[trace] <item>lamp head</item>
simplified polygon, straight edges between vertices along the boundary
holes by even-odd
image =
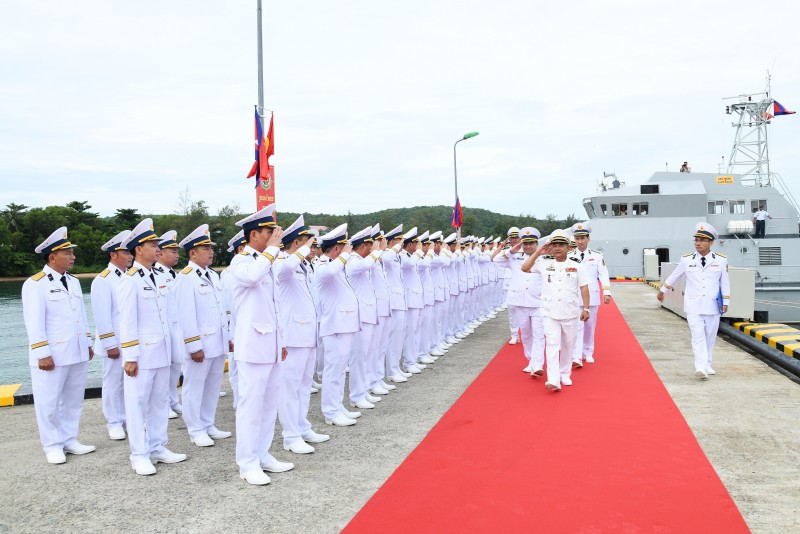
[[[465,134],[463,137],[465,140],[479,135],[479,132],[472,132]]]

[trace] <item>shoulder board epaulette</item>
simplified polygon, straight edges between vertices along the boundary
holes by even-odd
[[[573,257],[568,257],[568,259],[573,261],[577,263],[580,263],[581,261],[580,259]]]
[[[99,275],[99,277],[104,278],[108,276],[110,274],[110,270],[107,268],[106,267]]]
[[[554,256],[550,255],[542,255],[541,258],[546,259],[554,259]]]
[[[693,255],[693,253],[689,253],[682,255],[682,257],[688,257]]]
[[[721,257],[722,258],[727,259],[726,255],[725,255],[717,252],[713,253],[717,256]]]
[[[181,270],[181,274],[187,274],[191,272],[192,270],[193,269],[189,266],[188,266]]]
[[[126,272],[127,275],[132,276],[138,272],[138,269],[135,267],[130,267]]]
[[[34,281],[38,281],[45,277],[45,272],[43,271],[36,274],[31,277]]]
[[[243,250],[243,251],[238,254],[242,255],[246,255],[245,256],[249,255],[248,252]]]

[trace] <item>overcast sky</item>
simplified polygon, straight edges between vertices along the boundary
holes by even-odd
[[[453,202],[453,143],[466,132],[479,131],[481,135],[458,145],[459,188],[462,204],[510,214],[584,216],[580,200],[593,193],[604,170],[633,185],[668,166],[675,171],[685,159],[695,171],[717,172],[722,156],[729,157],[733,132],[721,98],[764,89],[766,71],[774,66],[773,95],[789,109],[800,109],[800,34],[796,26],[800,9],[790,2],[622,1],[532,2],[528,1],[264,1],[265,105],[275,111],[277,199],[278,210],[344,213]],[[255,1],[1,1],[0,8],[0,207],[12,202],[41,206],[85,199],[104,216],[124,207],[157,214],[175,211],[179,192],[189,188],[194,200],[205,200],[214,211],[235,202],[246,212],[255,209],[252,182],[244,179],[253,162],[253,106],[257,100]],[[770,129],[772,170],[780,172],[796,197],[800,195],[800,114],[776,119]]]

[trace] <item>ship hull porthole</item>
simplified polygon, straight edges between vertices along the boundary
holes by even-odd
[[[623,248],[622,251],[623,255],[628,255],[629,253],[629,249],[627,248]]]

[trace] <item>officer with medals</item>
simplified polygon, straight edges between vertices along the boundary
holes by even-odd
[[[240,478],[253,485],[267,485],[271,480],[263,471],[275,473],[291,470],[294,464],[277,460],[268,452],[273,440],[281,387],[280,362],[287,355],[277,315],[277,298],[275,287],[273,266],[280,249],[282,230],[274,220],[275,205],[271,204],[255,213],[236,222],[243,230],[247,243],[242,252],[233,258],[230,269],[232,303],[236,311],[236,329],[234,335],[234,355],[238,369],[238,399],[236,411],[236,461],[240,471]]]
[[[402,250],[403,234],[403,225],[401,224],[385,234],[385,238],[387,242],[387,247],[381,258],[381,263],[383,267],[389,289],[389,297],[392,316],[386,346],[386,373],[389,380],[394,383],[405,383],[410,373],[405,373],[400,367],[405,333],[407,310],[400,255]]]
[[[80,455],[94,451],[96,446],[84,445],[77,440],[89,363],[93,356],[89,326],[79,281],[66,272],[73,267],[75,259],[73,244],[69,241],[66,227],[60,227],[35,248],[35,252],[42,255],[46,262],[43,270],[25,281],[22,288],[23,315],[29,342],[29,364],[31,368],[32,387],[35,400],[34,405],[41,443],[48,463],[59,464],[66,462],[65,453]]]
[[[590,314],[589,303],[588,277],[578,261],[568,257],[569,238],[566,231],[558,229],[551,234],[549,242],[524,261],[521,267],[522,272],[538,273],[542,278],[542,313],[546,349],[547,377],[546,388],[552,391],[560,391],[562,385],[572,386],[571,373],[571,363],[579,320],[586,321]],[[544,254],[552,254],[552,256],[541,256]]]
[[[227,309],[229,338],[230,338],[229,351],[227,358],[228,366],[228,374],[229,380],[233,394],[232,404],[234,410],[236,410],[238,399],[238,372],[234,355],[235,346],[233,337],[235,330],[236,320],[235,309],[233,302],[230,285],[230,264],[220,275],[222,285],[225,304]],[[241,229],[235,236],[228,241],[228,247],[227,251],[231,256],[231,261],[236,255],[241,253],[246,245],[246,241],[244,233]]]
[[[200,447],[214,446],[214,440],[231,437],[231,432],[218,429],[215,425],[215,417],[224,370],[225,356],[229,348],[228,316],[221,282],[218,274],[211,268],[214,258],[214,250],[207,224],[202,224],[182,240],[179,244],[187,253],[189,260],[187,266],[178,274],[175,292],[175,300],[179,311],[179,325],[182,339],[183,375],[182,397],[183,417],[191,442]]]
[[[611,289],[608,270],[601,252],[587,248],[590,238],[591,228],[587,222],[573,224],[571,231],[576,244],[576,249],[570,252],[570,256],[578,260],[587,272],[591,281],[589,285],[590,299],[590,316],[587,321],[579,323],[577,339],[573,356],[573,367],[582,367],[584,359],[588,363],[594,363],[594,342],[598,311],[600,303],[608,304],[611,299]],[[598,284],[598,280],[602,286],[602,293]]]
[[[715,344],[721,314],[727,312],[730,299],[730,284],[727,257],[711,250],[712,245],[719,235],[713,226],[705,222],[699,222],[695,227],[694,238],[695,252],[684,255],[675,269],[665,281],[657,296],[659,302],[663,302],[664,294],[669,291],[681,276],[687,277],[684,292],[684,309],[691,334],[694,358],[695,376],[701,380],[707,380],[710,375],[717,374],[712,367],[712,355]]]
[[[182,375],[183,353],[184,349],[179,329],[178,312],[175,300],[175,290],[177,278],[177,273],[174,268],[179,261],[179,246],[177,242],[177,231],[169,230],[158,238],[158,245],[161,252],[153,268],[156,277],[160,279],[159,284],[165,286],[168,292],[167,307],[168,324],[171,336],[171,357],[169,387],[170,406],[169,419],[175,419],[182,411],[178,390],[178,384]]]
[[[370,393],[374,395],[385,395],[397,387],[384,381],[387,376],[387,347],[393,319],[390,300],[388,280],[383,264],[384,255],[387,249],[387,242],[379,224],[372,227],[371,234],[374,252],[381,255],[378,261],[372,266],[371,277],[376,299],[376,307],[378,322],[375,331],[371,361],[368,361],[368,380]]]
[[[284,230],[282,238],[285,256],[275,264],[279,306],[278,313],[288,354],[282,364],[282,382],[278,412],[282,428],[284,449],[297,454],[313,453],[316,449],[308,443],[320,443],[331,439],[328,435],[315,433],[307,418],[316,359],[317,331],[317,321],[316,308],[311,292],[309,275],[310,265],[307,259],[311,252],[310,243],[312,237],[304,223],[302,215]]]
[[[519,327],[517,326],[515,316],[509,311],[509,326],[511,334],[509,344],[517,344],[519,341]],[[510,227],[507,233],[507,248],[515,247],[520,241],[520,229],[517,227]],[[511,286],[512,272],[510,268],[505,268],[502,275],[503,279],[503,289],[505,296],[506,307],[507,305],[508,293]]]
[[[104,244],[100,249],[109,253],[109,264],[91,283],[91,300],[96,329],[94,352],[103,358],[102,403],[103,414],[107,422],[107,428],[110,440],[125,440],[125,414],[122,360],[120,359],[119,336],[119,313],[116,290],[120,279],[131,266],[134,258],[129,251],[122,246],[122,242],[131,234],[130,230],[123,230]]]
[[[169,407],[169,386],[171,354],[171,342],[167,311],[168,289],[164,284],[160,284],[152,269],[159,255],[158,236],[154,231],[152,220],[148,218],[140,222],[122,244],[135,255],[133,265],[119,281],[117,296],[120,315],[120,339],[123,359],[125,406],[128,434],[131,451],[130,460],[133,468],[138,475],[151,475],[156,473],[155,463],[179,463],[186,459],[186,455],[171,452],[166,448]]]

